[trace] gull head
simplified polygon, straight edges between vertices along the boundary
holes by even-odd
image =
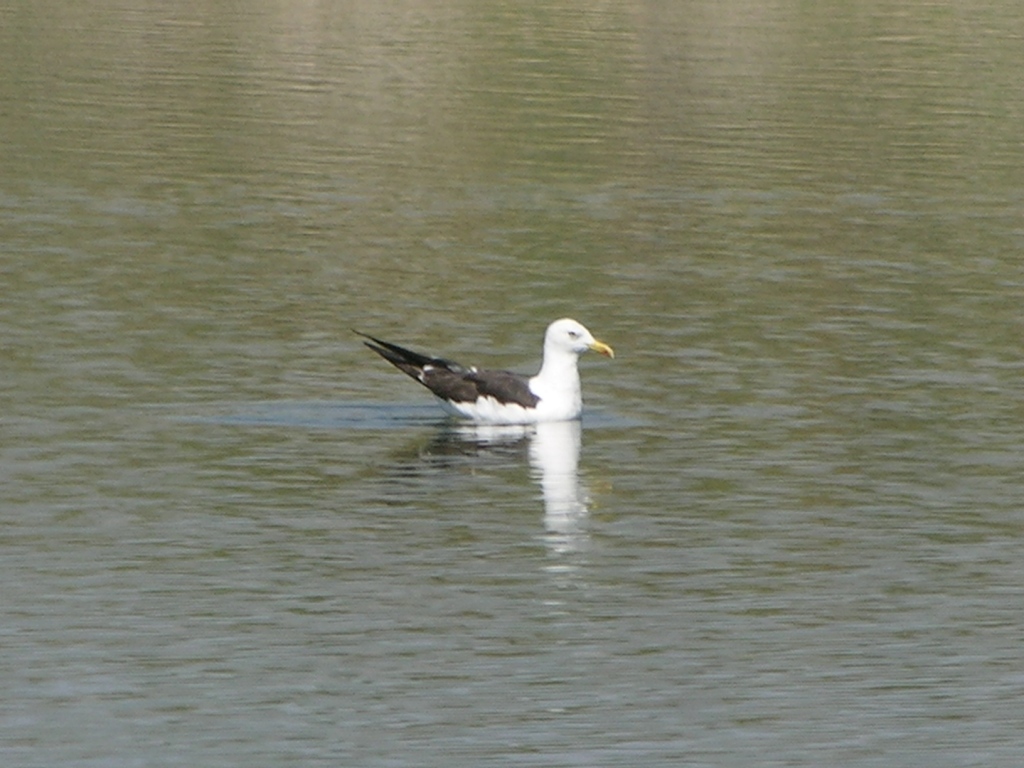
[[[564,318],[555,321],[548,326],[545,336],[545,349],[549,349],[567,352],[578,355],[590,350],[595,351],[610,358],[614,357],[614,352],[610,346],[594,338],[588,329],[577,321],[568,318]]]

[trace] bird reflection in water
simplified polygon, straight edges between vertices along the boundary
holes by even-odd
[[[577,420],[544,422],[532,425],[496,425],[460,424],[452,426],[449,435],[480,450],[489,451],[520,446],[527,442],[531,474],[541,488],[545,514],[546,539],[553,551],[560,554],[577,551],[585,545],[588,538],[585,523],[588,512],[586,494],[579,481],[578,468],[581,445],[581,422]]]

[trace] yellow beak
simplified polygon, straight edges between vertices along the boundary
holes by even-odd
[[[614,351],[610,346],[600,341],[596,340],[588,348],[610,358],[614,358]]]

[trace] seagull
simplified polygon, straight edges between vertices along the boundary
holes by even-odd
[[[451,415],[485,424],[526,424],[579,419],[582,411],[581,383],[577,366],[579,355],[591,349],[612,359],[614,352],[610,346],[594,338],[588,329],[575,320],[564,318],[551,323],[545,332],[542,364],[539,373],[531,377],[503,370],[487,370],[464,366],[453,361],[418,353],[358,331],[353,332],[368,339],[364,344],[399,369],[428,388],[438,399],[443,409]]]

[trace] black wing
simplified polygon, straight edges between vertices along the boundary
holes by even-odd
[[[512,403],[534,408],[540,399],[530,390],[527,377],[507,371],[485,371],[468,368],[453,361],[422,354],[359,332],[354,332],[371,340],[363,343],[396,367],[428,388],[438,397],[453,402],[474,402],[480,397],[490,396],[502,403]]]
[[[468,373],[466,377],[476,385],[477,396],[487,396],[494,397],[499,403],[512,403],[527,407],[535,407],[541,399],[530,390],[528,377],[508,371],[489,371],[483,370]]]
[[[354,329],[354,332],[370,340],[364,344],[403,371],[412,377],[422,382],[422,372],[429,368],[437,368],[447,370],[453,373],[467,373],[469,369],[453,361],[421,354],[394,344],[386,342]]]

